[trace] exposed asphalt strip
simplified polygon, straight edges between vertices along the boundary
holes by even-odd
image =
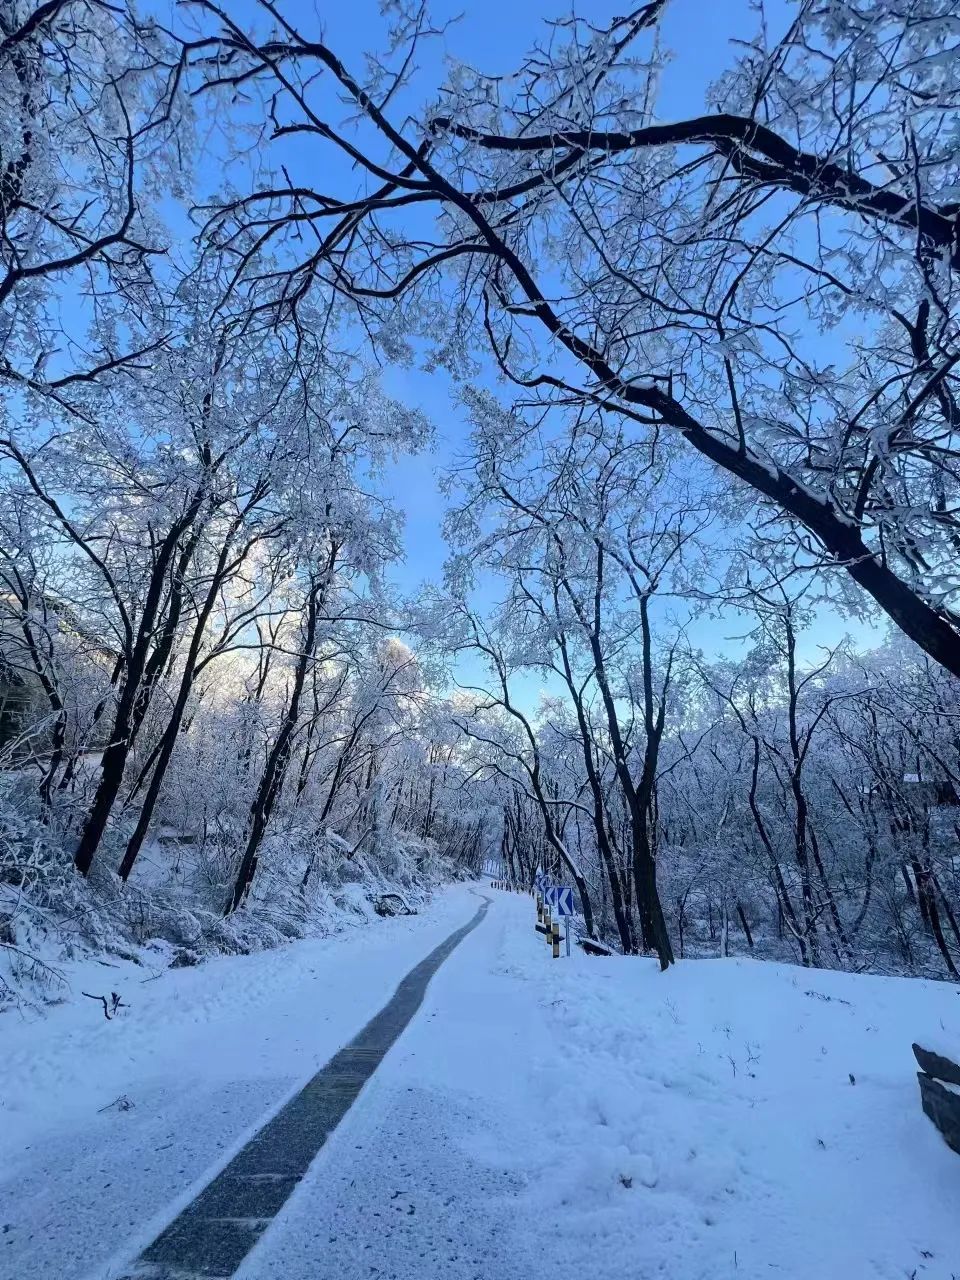
[[[483,919],[491,901],[486,898],[471,921],[453,933],[403,978],[389,1002],[276,1114],[123,1273],[122,1280],[194,1280],[231,1277],[287,1200],[326,1141],[419,1008],[431,978],[459,944]]]

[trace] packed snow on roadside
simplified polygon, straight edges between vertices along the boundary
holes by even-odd
[[[526,926],[505,932],[500,972],[503,981],[529,990],[545,1026],[528,1079],[533,1159],[522,1158],[525,1187],[518,1210],[566,1273],[604,1280],[665,1276],[678,1280],[769,1276],[825,1280],[956,1280],[960,1275],[960,1156],[951,1151],[922,1112],[911,1043],[929,1043],[960,1062],[960,988],[948,983],[853,975],[740,959],[683,961],[663,975],[646,959],[550,959],[535,930],[527,901],[509,908]]]
[[[650,963],[623,961],[551,971],[546,1016],[556,1048],[555,1061],[541,1065],[538,1096],[543,1128],[562,1152],[559,1176],[530,1178],[530,1204],[540,1224],[562,1242],[559,1252],[597,1276],[670,1275],[675,1280],[745,1276],[951,1280],[960,1275],[960,1161],[922,1113],[911,1043],[936,1037],[960,1059],[960,990],[947,984],[815,972],[745,960],[684,962],[663,976]]]

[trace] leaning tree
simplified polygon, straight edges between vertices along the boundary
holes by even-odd
[[[206,231],[235,261],[234,291],[252,289],[280,314],[295,317],[318,285],[350,299],[358,320],[393,359],[411,337],[461,375],[480,344],[526,401],[573,404],[618,416],[654,437],[670,435],[732,478],[776,527],[779,552],[803,564],[838,568],[943,668],[960,675],[960,629],[953,567],[960,542],[958,467],[957,300],[960,167],[953,141],[960,98],[960,43],[952,0],[841,0],[829,6],[802,0],[787,28],[771,37],[772,20],[737,49],[724,76],[677,113],[660,102],[670,3],[653,0],[600,28],[574,19],[549,26],[547,39],[507,78],[456,65],[441,88],[416,97],[415,54],[433,30],[422,9],[395,6],[382,48],[356,74],[316,30],[302,31],[270,0],[254,10],[194,0],[207,28],[188,51],[208,90],[262,96],[265,158],[276,148],[276,174],[213,210]]]

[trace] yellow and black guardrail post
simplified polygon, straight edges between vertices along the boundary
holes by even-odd
[[[560,927],[558,922],[554,921],[551,927],[552,954],[553,958],[559,958],[560,954]]]

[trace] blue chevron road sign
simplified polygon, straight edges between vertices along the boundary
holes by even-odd
[[[574,912],[572,887],[558,886],[547,890],[545,896],[546,903],[557,911],[558,916],[571,916]]]

